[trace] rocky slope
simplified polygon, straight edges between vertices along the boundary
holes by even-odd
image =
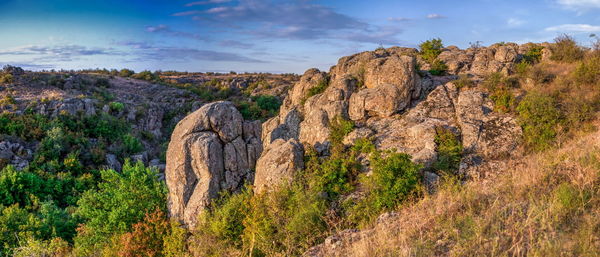
[[[193,225],[195,217],[215,194],[217,189],[235,190],[223,174],[223,170],[234,171],[222,166],[243,167],[245,172],[235,184],[253,184],[256,192],[268,191],[290,181],[296,173],[304,169],[304,150],[308,148],[315,149],[320,156],[328,156],[330,152],[330,126],[334,119],[342,118],[353,121],[355,129],[342,141],[350,146],[359,138],[370,138],[378,150],[391,150],[410,154],[415,162],[422,164],[425,182],[432,186],[441,174],[437,174],[430,167],[438,158],[437,145],[435,139],[440,128],[450,131],[458,137],[464,147],[464,152],[458,173],[468,177],[486,177],[485,170],[503,165],[502,159],[518,154],[521,130],[514,117],[494,111],[488,92],[477,84],[483,75],[495,72],[512,73],[516,64],[530,45],[505,44],[482,48],[463,50],[453,47],[445,48],[437,58],[448,63],[448,74],[443,76],[434,76],[425,71],[428,64],[420,57],[415,49],[396,47],[365,52],[342,58],[327,73],[310,68],[290,90],[281,107],[278,115],[262,124],[261,140],[248,143],[258,137],[239,137],[247,132],[245,124],[233,110],[217,119],[211,113],[199,111],[177,125],[184,130],[200,133],[181,141],[180,137],[187,136],[186,132],[176,132],[168,151],[170,156],[177,156],[168,159],[166,175],[170,190],[171,213],[189,225]],[[228,158],[222,154],[234,138],[240,138],[241,158]],[[222,139],[221,125],[208,126],[210,120],[221,124],[227,121],[219,119],[227,119],[235,129],[235,134]],[[476,82],[475,86],[460,88],[453,82],[459,74],[468,74]],[[247,162],[244,153],[250,153],[250,149],[255,153],[262,153],[256,162]],[[191,205],[195,215],[182,217],[181,211]],[[213,108],[225,108],[228,103],[215,103]],[[184,149],[197,144],[196,153]],[[252,135],[260,130],[252,128]]]
[[[131,126],[131,133],[143,144],[143,150],[139,152],[124,154],[116,150],[119,146],[115,145],[101,146],[107,149],[103,166],[119,169],[126,158],[143,161],[146,165],[158,166],[162,172],[165,166],[164,153],[168,141],[175,125],[189,113],[199,108],[208,101],[203,97],[196,94],[188,88],[200,86],[217,91],[226,88],[230,89],[226,99],[238,102],[252,102],[242,91],[255,84],[251,91],[255,95],[266,95],[270,93],[277,93],[276,97],[283,98],[288,87],[295,79],[295,75],[259,75],[255,74],[237,75],[224,74],[209,76],[208,79],[218,81],[217,85],[204,85],[207,78],[196,74],[178,75],[178,80],[185,80],[188,85],[173,84],[88,72],[33,72],[25,71],[17,67],[7,66],[0,73],[11,75],[11,81],[2,84],[0,92],[0,111],[11,115],[40,115],[45,118],[52,119],[65,115],[79,119],[99,117],[106,114]],[[11,164],[20,169],[26,167],[32,160],[39,145],[38,141],[5,135],[0,143],[0,157],[4,164]],[[100,143],[94,138],[91,143],[99,147]]]

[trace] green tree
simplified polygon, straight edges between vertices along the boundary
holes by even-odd
[[[166,186],[156,178],[157,170],[150,168],[145,168],[142,163],[132,164],[126,162],[121,173],[111,170],[101,170],[101,181],[98,185],[98,190],[87,190],[78,202],[79,207],[75,213],[76,217],[82,219],[85,225],[79,228],[75,243],[77,252],[83,255],[91,254],[97,247],[108,242],[112,235],[128,232],[133,224],[142,220],[146,214],[155,210],[166,211]]]

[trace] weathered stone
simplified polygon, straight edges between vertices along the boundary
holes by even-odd
[[[298,171],[304,169],[303,154],[303,148],[294,138],[287,141],[281,139],[277,139],[271,144],[270,148],[265,150],[256,165],[256,171],[254,183],[255,192],[260,193],[274,189],[283,184],[290,182]]]
[[[117,171],[121,171],[122,167],[120,162],[118,161],[117,157],[113,154],[107,154],[105,157],[107,165],[108,168]]]
[[[169,211],[171,215],[191,227],[195,226],[198,214],[223,190],[236,191],[247,181],[251,181],[253,176],[252,172],[256,158],[261,153],[260,132],[259,124],[255,122],[244,121],[232,103],[222,101],[205,105],[179,122],[172,135],[167,152],[166,179],[169,190]]]

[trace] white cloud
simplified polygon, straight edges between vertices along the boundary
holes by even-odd
[[[579,10],[586,10],[596,8],[600,8],[600,0],[557,0],[557,3],[563,6],[568,9]]]
[[[517,18],[509,18],[507,21],[507,25],[510,27],[517,27],[522,25],[526,22]]]
[[[412,20],[410,18],[402,17],[390,17],[386,19],[389,21],[394,21],[399,22],[408,21]]]
[[[564,24],[562,25],[561,25],[549,27],[545,29],[546,31],[561,32],[570,32],[583,33],[587,33],[600,32],[600,26],[591,25],[587,24]]]
[[[185,6],[189,7],[199,5],[215,4],[224,3],[230,2],[232,0],[208,0],[206,1],[202,1],[192,2],[185,5]]]
[[[216,7],[209,9],[205,12],[210,13],[219,13],[227,11],[229,9],[226,7]]]
[[[426,18],[431,19],[439,19],[446,18],[446,17],[440,14],[430,14],[426,16]]]

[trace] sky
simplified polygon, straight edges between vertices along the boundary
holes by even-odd
[[[379,47],[399,46],[416,47],[419,43],[432,38],[441,38],[445,44],[466,48],[473,42],[489,45],[498,42],[550,42],[558,35],[565,33],[573,36],[583,45],[590,45],[593,39],[590,34],[600,34],[600,0],[439,0],[417,1],[387,0],[168,0],[84,0],[0,0],[0,65],[9,64],[32,70],[50,69],[127,68],[135,70],[172,70],[196,72],[248,72],[301,73],[312,67],[328,70],[340,57]]]

